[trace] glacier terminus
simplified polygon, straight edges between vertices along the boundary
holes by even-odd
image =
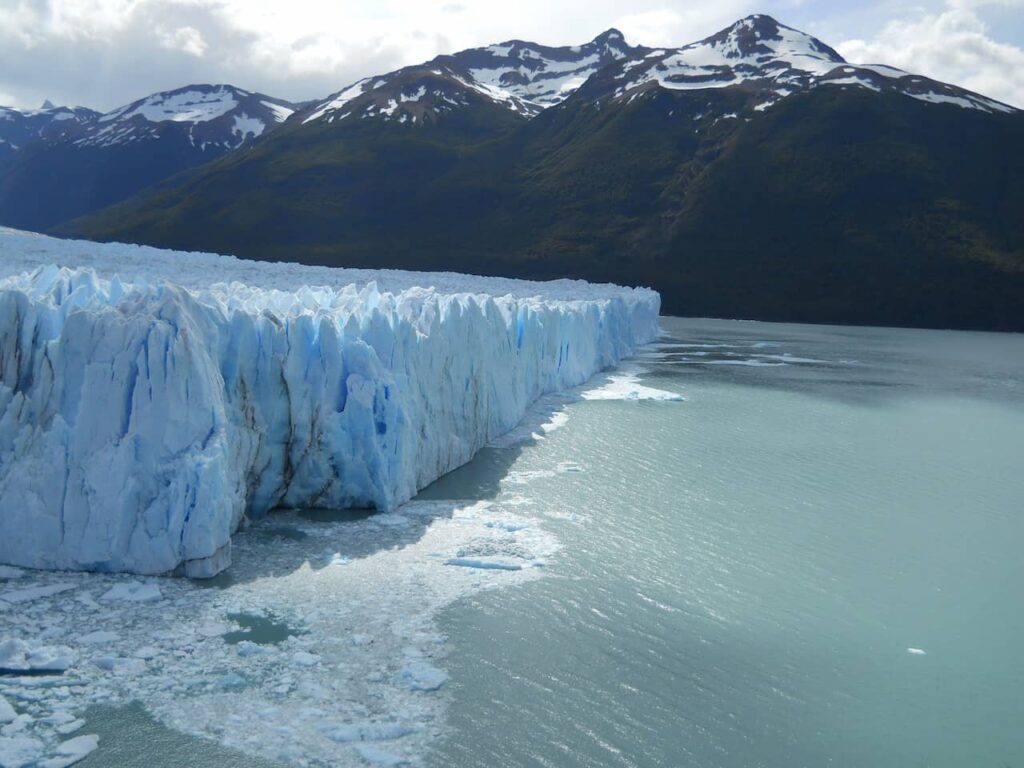
[[[385,512],[409,500],[418,490],[471,458],[484,445],[515,426],[538,396],[580,384],[656,337],[660,298],[655,291],[565,280],[542,283],[441,273],[353,270],[243,261],[227,256],[61,240],[2,228],[0,240],[0,563],[37,568],[212,576],[230,565],[231,535],[246,521],[278,507],[371,507]]]

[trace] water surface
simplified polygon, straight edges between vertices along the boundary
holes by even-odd
[[[1024,765],[1024,663],[1021,659],[1024,509],[1024,336],[665,319],[665,338],[637,361],[643,383],[685,394],[685,403],[600,401],[572,404],[568,424],[503,464],[500,450],[443,479],[427,495],[452,498],[489,488],[498,501],[518,498],[561,539],[562,550],[548,565],[549,578],[519,588],[481,593],[447,609],[441,625],[451,640],[449,733],[428,763],[437,766],[994,766]],[[567,461],[582,472],[544,472]]]

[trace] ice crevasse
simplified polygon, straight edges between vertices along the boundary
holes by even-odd
[[[230,537],[243,521],[278,507],[396,507],[440,475],[468,461],[484,444],[513,427],[539,395],[579,384],[655,337],[660,300],[654,291],[572,281],[541,283],[450,274],[336,269],[244,261],[224,256],[62,240],[0,228],[0,562],[29,567],[210,576],[230,564]]]

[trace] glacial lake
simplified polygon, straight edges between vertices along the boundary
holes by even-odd
[[[663,318],[663,336],[618,371],[598,377],[569,401],[553,397],[541,403],[521,430],[423,491],[413,503],[388,515],[293,512],[272,515],[236,537],[234,566],[210,585],[160,578],[160,601],[114,608],[92,598],[127,576],[30,573],[17,586],[61,582],[70,590],[0,618],[20,634],[36,633],[107,661],[103,670],[87,664],[63,695],[32,687],[24,707],[72,710],[101,741],[81,768],[178,765],[231,766],[411,764],[439,768],[613,767],[1024,767],[1024,556],[1024,336]],[[96,630],[115,630],[116,638],[85,647],[77,639]],[[0,678],[0,688],[20,710],[13,684]]]
[[[446,610],[442,624],[452,643],[448,666],[453,687],[448,736],[428,763],[434,766],[771,766],[1011,767],[1024,765],[1024,335],[1010,335],[664,319],[665,338],[636,361],[644,384],[683,393],[686,403],[589,401],[570,406],[568,424],[518,456],[510,469],[524,474],[570,460],[581,473],[536,477],[527,494],[563,546],[548,578],[514,589],[477,595]],[[471,466],[442,481],[458,495],[458,475],[473,476]],[[521,493],[498,479],[499,494]]]

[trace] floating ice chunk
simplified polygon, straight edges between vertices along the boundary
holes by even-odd
[[[85,724],[85,719],[73,719],[75,720],[56,726],[55,730],[62,735],[68,735],[82,728]]]
[[[0,737],[0,768],[23,768],[34,765],[43,752],[44,746],[42,742],[37,739],[21,735],[10,737]]]
[[[364,634],[356,633],[351,636],[351,643],[353,646],[362,647],[373,644],[373,640],[372,636]]]
[[[147,667],[144,660],[136,658],[131,658],[117,657],[108,655],[95,658],[92,663],[100,669],[120,675],[132,676],[144,673]]]
[[[17,715],[13,707],[1,693],[0,696],[0,724],[5,724],[13,721]]]
[[[321,726],[320,730],[330,739],[337,742],[375,741],[393,740],[414,733],[416,729],[411,727],[395,723],[365,723],[361,724],[352,724]]]
[[[581,393],[580,397],[586,400],[629,400],[682,401],[686,398],[679,394],[646,386],[641,384],[638,376],[630,373],[609,375],[604,384],[595,388],[586,390]]]
[[[114,642],[120,639],[120,635],[115,632],[104,630],[99,630],[85,635],[79,638],[79,642],[87,644],[102,644]]]
[[[20,604],[42,598],[56,595],[76,588],[78,584],[70,583],[58,583],[48,585],[32,587],[18,590],[12,590],[0,593],[0,601],[12,604]]]
[[[266,655],[274,652],[272,649],[262,645],[246,640],[241,640],[236,645],[236,651],[239,656],[245,658],[260,655]]]
[[[80,603],[91,609],[96,610],[101,608],[100,604],[95,600],[90,592],[85,592],[75,595],[75,600]]]
[[[498,561],[492,561],[470,558],[458,557],[460,558],[452,558],[446,561],[447,565],[470,568],[490,570],[496,570],[517,571],[522,570],[522,565],[514,563],[510,563]]]
[[[77,657],[73,650],[65,646],[31,646],[23,640],[5,638],[0,641],[0,670],[9,671],[63,672],[73,665]]]
[[[11,566],[0,565],[0,579],[11,580],[22,578],[25,574],[25,570]]]
[[[822,359],[795,356],[789,353],[781,354],[755,354],[754,357],[766,360],[772,360],[785,363],[802,364],[826,364],[830,362]]]
[[[160,649],[153,646],[144,646],[139,648],[134,652],[134,656],[139,659],[148,660],[158,657],[161,653]]]
[[[414,691],[435,691],[441,688],[447,682],[448,676],[445,672],[425,662],[417,661],[407,665],[396,675],[396,684]]]
[[[410,522],[408,518],[402,515],[391,513],[386,514],[379,514],[375,515],[370,519],[377,524],[390,527],[403,527],[409,525]]]
[[[914,655],[926,655],[926,651],[920,648],[908,647],[907,650],[908,653]]]
[[[74,716],[67,712],[57,712],[49,716],[42,718],[41,722],[52,725],[60,725],[69,723],[75,720]]]
[[[162,600],[162,594],[158,585],[151,583],[144,583],[136,581],[118,583],[111,588],[98,599],[105,601],[148,602]]]
[[[11,736],[23,732],[34,722],[34,718],[25,712],[16,716],[14,720],[0,728],[0,735],[7,736]]]
[[[221,622],[213,621],[208,621],[196,629],[196,633],[204,637],[211,638],[223,635],[228,629],[227,625]]]
[[[39,763],[39,768],[64,768],[80,761],[98,748],[99,735],[91,734],[73,738],[58,745],[57,750],[57,755]]]
[[[298,651],[292,655],[291,660],[296,665],[306,667],[311,667],[320,663],[321,659],[319,655],[305,651]]]
[[[486,527],[512,533],[524,530],[530,527],[530,523],[523,521],[514,521],[505,520],[501,521],[488,521],[484,523]]]
[[[407,765],[408,761],[405,758],[369,745],[357,745],[354,749],[361,758],[368,763],[375,765],[388,766],[396,766]]]
[[[220,676],[214,681],[217,687],[223,690],[230,691],[239,691],[249,686],[249,681],[244,677],[234,672],[229,672]]]

